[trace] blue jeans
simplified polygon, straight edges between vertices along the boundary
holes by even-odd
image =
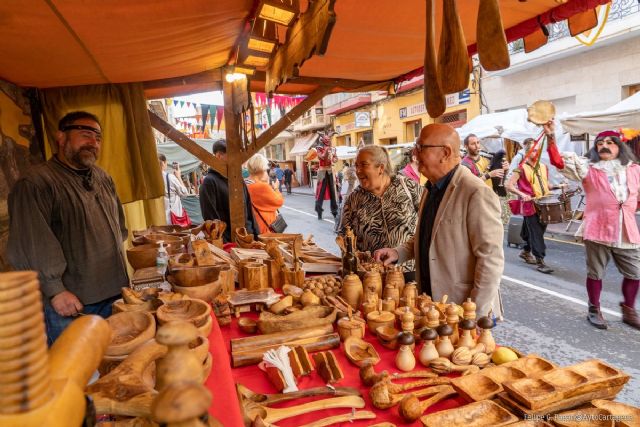
[[[77,318],[76,316],[69,316],[67,317],[59,315],[52,306],[48,298],[43,298],[45,323],[47,336],[48,346],[51,346],[53,343],[73,320]],[[94,314],[106,318],[110,316],[112,312],[112,303],[121,297],[118,295],[93,304],[84,305],[82,312],[85,314]]]

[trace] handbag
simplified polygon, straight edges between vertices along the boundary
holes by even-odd
[[[271,232],[276,233],[283,233],[288,225],[281,214],[277,211],[278,213],[275,220],[270,224],[268,224],[258,209],[252,204],[254,210],[258,215],[262,221],[266,224]]]
[[[510,210],[513,215],[521,215],[521,200],[519,199],[513,199],[508,201],[508,205]]]
[[[167,173],[166,177],[167,187],[167,194],[169,201],[170,216],[171,224],[175,225],[179,225],[184,227],[188,226],[192,224],[191,220],[187,212],[183,207],[183,215],[178,215],[173,212],[171,208],[170,185],[169,176]],[[180,197],[177,195],[176,193],[176,197]]]

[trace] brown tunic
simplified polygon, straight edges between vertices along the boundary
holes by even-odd
[[[10,231],[7,250],[8,260],[15,269],[38,271],[43,295],[50,298],[67,289],[77,296],[83,304],[92,304],[117,295],[121,287],[127,285],[128,277],[122,253],[122,244],[127,235],[123,210],[110,175],[95,166],[84,176],[60,162],[55,157],[48,161],[33,168],[15,184],[9,197]]]

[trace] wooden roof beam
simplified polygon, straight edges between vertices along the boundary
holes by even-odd
[[[331,92],[332,86],[322,86],[309,95],[304,100],[294,107],[274,124],[266,129],[263,133],[258,136],[254,143],[248,146],[242,157],[242,163],[243,163],[265,146],[282,131],[291,125],[294,121],[311,108],[326,95]]]
[[[176,129],[153,112],[148,109],[148,112],[152,127],[159,131],[184,149],[221,174],[226,177],[227,175],[227,163],[215,157],[214,155],[203,148],[194,141]]]
[[[209,91],[221,91],[222,87],[223,69],[214,69],[190,75],[157,80],[146,81],[142,84],[145,91],[160,91],[169,88],[175,88],[172,92],[172,96],[184,96],[193,93],[203,92],[198,89],[202,85],[207,86]],[[181,85],[186,89],[180,90]]]

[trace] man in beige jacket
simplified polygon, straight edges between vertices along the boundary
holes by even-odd
[[[460,304],[467,298],[472,298],[477,305],[477,315],[484,316],[492,309],[495,316],[501,317],[502,311],[499,293],[500,281],[504,266],[503,237],[499,199],[495,193],[465,167],[460,167],[460,138],[452,127],[442,124],[430,124],[422,129],[415,148],[420,171],[429,181],[421,202],[419,218],[414,238],[399,247],[381,249],[375,252],[375,259],[388,265],[394,262],[402,263],[409,259],[416,258],[416,276],[421,291],[431,295],[434,300],[441,300],[445,294],[450,301]]]

